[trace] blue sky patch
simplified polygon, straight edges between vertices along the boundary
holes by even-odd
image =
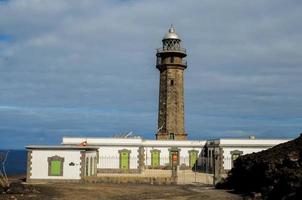
[[[4,34],[0,34],[0,41],[4,42],[8,42],[12,40],[12,36],[10,35]]]

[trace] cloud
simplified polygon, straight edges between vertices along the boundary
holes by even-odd
[[[6,136],[11,132],[21,138],[14,146],[18,147],[30,143],[38,142],[35,136],[42,134],[45,141],[54,137],[51,142],[58,142],[63,134],[108,136],[118,132],[125,132],[132,130],[145,137],[152,138],[156,130],[159,75],[154,65],[155,59],[155,49],[161,46],[161,38],[173,22],[188,51],[188,68],[185,73],[185,94],[186,130],[192,138],[200,138],[236,136],[245,136],[249,133],[262,137],[270,136],[295,137],[301,129],[301,105],[302,43],[300,22],[302,4],[298,1],[283,1],[279,0],[233,1],[204,0],[174,1],[126,1],[110,0],[73,1],[11,0],[0,4],[0,34],[11,39],[0,40],[0,124],[0,134]]]

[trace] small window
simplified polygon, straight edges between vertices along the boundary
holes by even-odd
[[[174,80],[172,80],[174,79],[170,80],[170,85],[172,85],[173,87],[174,83]]]
[[[170,62],[173,63],[174,63],[174,57],[170,57]]]
[[[170,133],[169,135],[169,139],[172,140],[174,140],[174,133]]]

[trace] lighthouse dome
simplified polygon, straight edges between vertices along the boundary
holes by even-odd
[[[175,29],[172,25],[169,29],[169,31],[164,35],[163,40],[171,39],[175,39],[180,40],[180,38],[176,32],[175,33]]]

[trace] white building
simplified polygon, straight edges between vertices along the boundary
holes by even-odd
[[[94,146],[98,147],[99,153],[99,157],[98,172],[106,173],[107,172],[121,172],[121,170],[126,173],[137,173],[146,168],[159,169],[170,168],[170,149],[177,146],[179,154],[179,165],[188,168],[193,166],[203,148],[206,143],[205,139],[201,141],[195,140],[177,140],[179,141],[171,140],[145,140],[141,138],[82,138],[64,137],[63,140],[62,145],[77,145],[85,142],[90,146]]]
[[[253,136],[247,138],[238,138],[236,139],[224,138],[212,140],[207,141],[204,149],[202,155],[203,165],[202,167],[205,172],[217,174],[225,174],[233,168],[233,163],[239,156],[247,154],[259,152],[267,149],[279,144],[289,141],[289,139],[257,139]]]
[[[27,182],[48,181],[60,181],[64,180],[73,181],[79,181],[88,176],[95,176],[97,172],[98,152],[96,147],[91,147],[87,146],[83,147],[79,146],[27,146]]]
[[[238,139],[219,139],[206,141],[202,140],[145,140],[141,138],[86,138],[64,137],[61,145],[77,145],[85,142],[90,146],[97,146],[99,153],[98,172],[102,173],[115,172],[120,173],[121,171],[125,173],[139,173],[143,169],[169,169],[171,161],[170,154],[170,149],[174,147],[178,148],[179,166],[182,169],[187,169],[198,170],[210,173],[215,173],[215,163],[216,165],[216,173],[224,174],[232,168],[233,161],[241,155],[262,151],[274,146],[288,141],[288,139],[255,139],[254,137]]]
[[[27,146],[28,156],[27,181],[31,182],[38,181],[80,181],[86,177],[101,174],[141,174],[147,171],[152,171],[152,176],[156,176],[158,172],[168,171],[171,170],[171,157],[170,150],[173,148],[178,150],[178,171],[185,170],[190,171],[214,174],[216,178],[224,175],[232,168],[233,162],[239,156],[264,150],[274,146],[288,141],[288,139],[256,139],[252,137],[248,139],[219,139],[206,141],[202,140],[145,140],[139,137],[133,138],[103,138],[97,137],[93,138],[75,137],[64,137],[61,146]]]

